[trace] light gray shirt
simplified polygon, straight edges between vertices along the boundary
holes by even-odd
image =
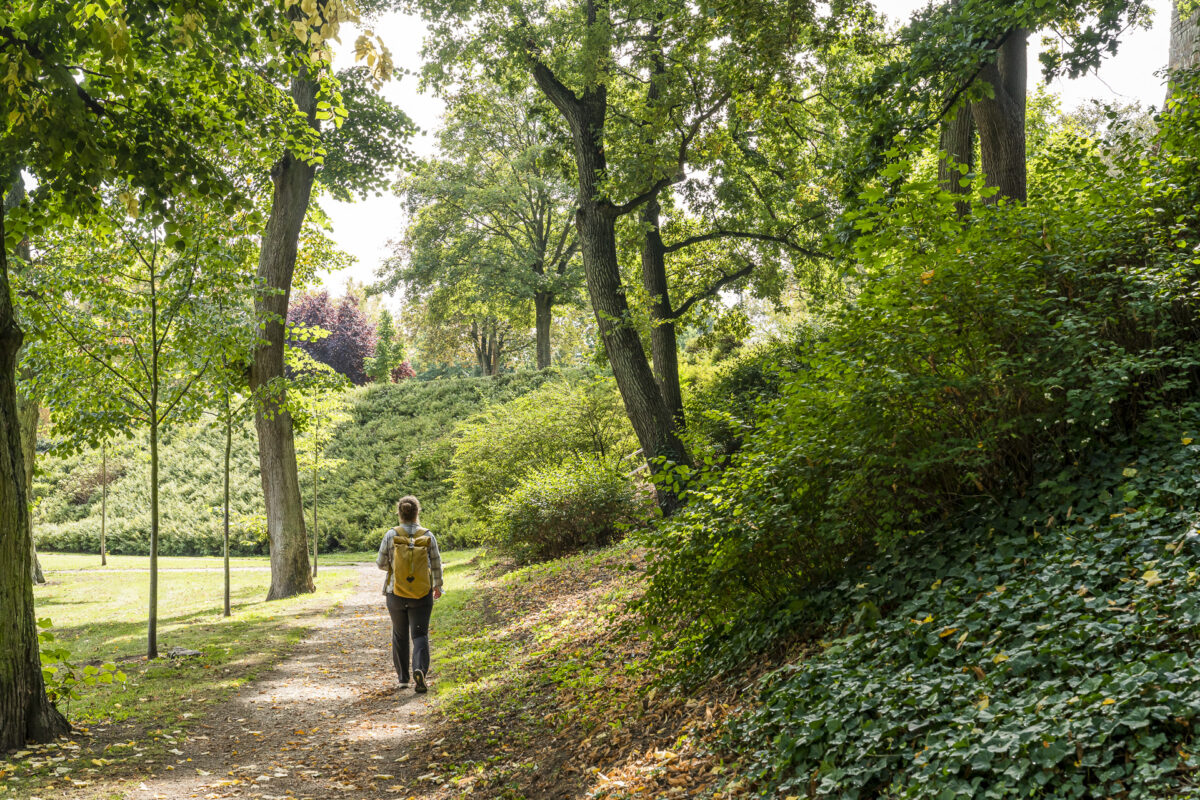
[[[416,531],[421,530],[420,526],[414,523],[401,523],[400,525],[388,530],[384,536],[380,546],[377,561],[378,568],[389,572],[383,591],[385,595],[392,592],[392,576],[390,572],[392,565],[392,545],[398,529],[402,530],[407,534],[412,534]],[[442,564],[436,538],[432,532],[426,530],[425,534],[429,536],[430,542],[428,553],[432,589],[439,589],[443,586]]]

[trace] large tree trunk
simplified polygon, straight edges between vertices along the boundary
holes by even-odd
[[[29,740],[46,742],[70,730],[67,721],[51,704],[46,694],[40,663],[31,575],[31,528],[16,395],[16,366],[23,335],[16,321],[9,283],[3,206],[0,202],[0,753],[23,746]]]
[[[993,96],[972,103],[972,114],[979,131],[982,167],[987,185],[999,188],[998,196],[1021,201],[1027,200],[1025,122],[1027,75],[1027,30],[1019,28],[1012,31],[998,50],[995,61],[986,65],[980,72],[979,78],[991,85]]]
[[[552,310],[554,299],[553,293],[547,292],[538,292],[534,294],[536,342],[536,355],[537,369],[542,370],[551,366],[552,359],[551,348],[551,334]]]
[[[939,150],[945,153],[946,157],[939,160],[939,183],[944,190],[954,195],[965,195],[970,187],[964,187],[961,182],[964,176],[960,169],[960,165],[966,166],[968,172],[974,171],[974,122],[970,108],[962,106],[955,117],[943,121],[940,136]],[[962,218],[969,214],[970,206],[968,202],[958,200],[955,204],[957,214]]]
[[[32,508],[32,479],[35,466],[37,429],[39,409],[39,403],[18,388],[17,395],[17,412],[22,444],[27,502]],[[19,168],[13,168],[9,183],[9,187],[3,198],[6,212],[19,205],[25,198],[25,184]],[[46,582],[38,558],[31,528],[30,547],[32,562],[32,576],[35,584],[42,584]],[[16,246],[16,254],[24,265],[31,261],[30,244],[28,238],[23,238]],[[22,375],[23,379],[30,376]]]
[[[259,440],[260,470],[266,508],[272,577],[267,599],[278,599],[313,590],[294,443],[292,419],[287,409],[284,370],[285,325],[300,231],[310,200],[316,168],[287,151],[271,172],[274,188],[272,209],[263,235],[257,277],[263,288],[256,300],[256,311],[264,320],[251,370],[251,386],[258,395],[256,424]],[[315,99],[318,86],[308,79],[294,78],[291,85],[292,97],[315,129]]]
[[[678,429],[684,429],[685,420],[679,374],[677,335],[670,299],[665,260],[665,250],[660,230],[660,205],[656,197],[647,203],[642,212],[642,220],[647,229],[643,243],[641,258],[643,285],[650,302],[650,329],[651,350],[654,372],[663,398]]]
[[[621,211],[602,198],[600,183],[607,173],[603,134],[607,107],[605,86],[597,85],[578,98],[543,65],[535,65],[534,76],[540,88],[563,115],[571,130],[579,183],[579,206],[576,213],[576,224],[588,292],[602,338],[627,413],[651,470],[658,474],[663,468],[661,461],[690,465],[690,460],[644,352],[640,335],[630,321],[630,312],[620,274],[614,226]],[[664,513],[671,513],[680,506],[676,493],[659,486],[657,500]]]

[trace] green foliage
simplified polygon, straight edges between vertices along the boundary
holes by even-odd
[[[402,341],[397,340],[395,327],[391,313],[386,309],[382,309],[377,325],[378,338],[375,345],[374,356],[366,359],[366,372],[374,383],[388,383],[393,381],[393,370],[400,366],[405,359],[405,349]]]
[[[72,700],[81,699],[82,686],[111,685],[122,686],[126,681],[126,674],[113,663],[90,664],[80,667],[72,662],[70,649],[58,641],[52,630],[52,621],[48,618],[39,618],[37,622],[39,650],[43,679],[49,699],[67,715]]]
[[[638,448],[612,379],[593,379],[573,382],[552,382],[528,394],[505,403],[497,403],[457,427],[452,468],[455,495],[482,523],[490,520],[493,504],[500,501],[535,469],[552,467],[586,457],[593,457],[609,465],[616,465]]]
[[[325,154],[319,175],[320,184],[335,198],[344,202],[352,202],[356,196],[380,195],[391,181],[392,169],[410,161],[409,143],[417,128],[411,119],[398,107],[383,97],[379,90],[377,78],[364,66],[339,71],[337,77],[346,116],[343,124],[329,129],[322,136]]]
[[[813,332],[810,328],[799,328],[784,337],[771,340],[744,351],[720,364],[712,375],[701,382],[684,402],[688,426],[689,449],[698,454],[707,453],[718,456],[727,456],[739,450],[744,438],[758,422],[759,409],[780,397],[787,382],[787,374],[800,370],[812,346]]]
[[[1195,465],[1200,445],[1192,444],[1199,407],[1192,405],[1153,417],[1131,446],[1099,455],[1064,474],[1050,477],[1028,498],[1014,498],[987,518],[976,518],[913,541],[829,590],[813,595],[805,618],[819,620],[830,634],[811,657],[776,671],[763,681],[758,705],[731,726],[727,743],[745,756],[744,771],[763,791],[819,797],[1174,797],[1191,770],[1200,705],[1200,669],[1190,651],[1200,617],[1195,520],[1200,501]]]
[[[443,548],[459,547],[472,536],[469,513],[451,500],[450,461],[452,450],[449,442],[456,424],[490,404],[523,395],[557,376],[557,372],[508,374],[492,378],[445,378],[434,380],[406,380],[398,384],[371,385],[349,392],[349,420],[338,427],[328,448],[327,457],[341,461],[341,466],[329,473],[321,488],[321,550],[326,551],[342,549],[374,550],[384,531],[396,523],[395,503],[403,494],[415,494],[422,500],[422,523],[436,533]]]
[[[1123,442],[1154,409],[1171,409],[1196,394],[1200,331],[1194,322],[1200,303],[1198,138],[1194,104],[1179,103],[1148,154],[1132,146],[1103,155],[1081,140],[1064,145],[1056,162],[1062,174],[1055,191],[1024,206],[990,208],[976,201],[968,224],[954,215],[950,197],[927,182],[908,182],[889,198],[881,189],[867,193],[868,210],[856,218],[861,285],[853,305],[825,324],[802,370],[785,381],[781,399],[769,404],[727,468],[687,476],[689,505],[646,542],[654,549],[647,612],[667,626],[681,656],[695,659],[695,646],[718,643],[750,617],[787,607],[867,553],[937,526],[961,511],[1027,492],[1038,480]],[[777,628],[764,624],[722,654],[734,661],[769,642]]]
[[[222,466],[224,446],[224,426],[216,422],[177,427],[167,432],[160,446],[160,553],[167,555],[214,555],[222,553]],[[39,453],[33,485],[35,539],[40,550],[99,553],[101,505],[99,451],[85,451],[78,453]],[[106,538],[110,554],[147,555],[150,544],[149,458],[144,436],[109,443],[109,488]],[[264,554],[268,548],[253,426],[243,420],[235,424],[231,463],[231,553],[238,555]],[[42,446],[53,447],[55,439],[42,440]]]
[[[568,459],[551,466],[538,467],[525,473],[515,488],[496,501],[489,513],[493,521],[488,528],[485,541],[514,556],[522,563],[557,558],[578,550],[610,544],[618,538],[625,528],[648,518],[651,506],[646,497],[639,498],[631,480],[609,459],[593,454]]]

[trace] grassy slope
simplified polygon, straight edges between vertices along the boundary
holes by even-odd
[[[350,419],[340,426],[328,450],[329,457],[343,462],[323,478],[319,513],[322,550],[366,550],[376,545],[381,529],[394,522],[394,503],[403,493],[417,493],[430,511],[422,519],[441,535],[442,544],[453,546],[462,518],[454,509],[438,503],[448,494],[449,438],[457,422],[481,410],[489,402],[507,400],[531,390],[561,373],[521,373],[491,378],[454,378],[365,387],[345,393]],[[175,429],[164,438],[161,493],[162,555],[214,555],[221,552],[222,432],[209,423]],[[98,553],[101,507],[99,451],[67,456],[40,454],[34,483],[35,531],[40,549]],[[137,439],[112,445],[109,455],[108,541],[110,552],[133,554],[148,553],[149,464],[143,444]],[[267,552],[253,425],[247,423],[234,441],[232,474],[232,549],[241,556]],[[301,485],[306,503],[310,502],[307,475]]]
[[[440,771],[446,797],[642,797],[1014,797],[1197,797],[1194,730],[1200,723],[1200,668],[1191,655],[1200,645],[1200,537],[1195,534],[1200,512],[1194,434],[1168,423],[1152,429],[1137,448],[1101,454],[1070,481],[1009,502],[987,519],[965,520],[958,529],[906,543],[841,583],[813,594],[795,622],[796,641],[746,671],[720,676],[690,690],[657,683],[656,661],[644,643],[620,635],[624,601],[639,595],[641,558],[625,545],[488,578],[476,577],[473,591],[440,608],[435,634],[437,696],[450,724]]]
[[[438,607],[433,629],[435,693],[448,724],[437,775],[444,783],[440,797],[525,798],[602,795],[617,786],[640,797],[695,796],[720,778],[722,768],[717,761],[697,756],[701,739],[713,737],[731,699],[729,687],[714,683],[687,697],[657,690],[645,645],[620,634],[625,602],[638,594],[641,555],[624,544],[492,577],[467,576],[472,590]]]

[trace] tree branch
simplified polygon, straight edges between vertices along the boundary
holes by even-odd
[[[798,244],[786,237],[760,233],[724,230],[720,229],[703,234],[696,235],[664,246],[664,254],[670,254],[702,242],[725,238],[746,239],[780,244],[796,252],[812,258],[833,259],[832,255],[809,249]]]
[[[749,262],[746,267],[734,273],[725,275],[703,291],[693,295],[672,311],[666,315],[666,319],[674,320],[681,317],[694,305],[698,302],[714,295],[727,285],[740,279],[748,276],[753,272],[754,264]]]

